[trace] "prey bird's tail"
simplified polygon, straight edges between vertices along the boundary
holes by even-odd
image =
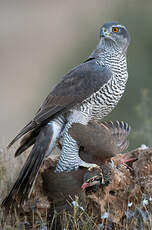
[[[46,155],[51,152],[54,146],[54,143],[56,139],[55,137],[55,133],[53,129],[53,124],[48,124],[42,128],[36,138],[35,143],[23,167],[20,172],[18,177],[16,181],[8,195],[3,201],[1,205],[1,207],[8,211],[17,203],[21,205],[30,195],[31,192],[35,181],[41,166]]]

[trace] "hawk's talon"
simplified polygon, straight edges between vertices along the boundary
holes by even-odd
[[[102,184],[105,184],[104,176],[103,171],[100,167],[100,172],[101,170],[100,174],[102,178]]]
[[[102,168],[98,165],[96,164],[92,164],[92,166],[88,168],[88,171],[92,171],[94,169],[99,169],[101,177],[102,177],[102,184],[105,184],[103,172]]]
[[[97,164],[84,162],[84,161],[80,159],[80,161],[79,166],[83,167],[88,168],[88,171],[93,171],[91,170],[96,169],[100,170],[100,174],[102,177],[102,184],[105,184],[104,180],[104,176],[102,170],[102,168],[98,165]]]
[[[82,167],[88,168],[89,171],[92,171],[93,168],[100,169],[100,168],[101,167],[96,164],[92,163],[88,163],[80,159],[80,161],[79,166]]]
[[[91,171],[94,169],[98,169],[101,170],[100,166],[99,166],[96,164],[90,164],[92,165],[88,167],[88,170]]]

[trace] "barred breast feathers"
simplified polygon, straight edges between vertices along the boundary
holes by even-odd
[[[100,57],[105,66],[107,66],[112,71],[113,75],[111,79],[97,92],[92,95],[81,103],[80,109],[82,112],[87,114],[93,118],[101,119],[110,113],[116,105],[120,99],[124,92],[126,84],[128,78],[127,65],[126,56],[121,53],[117,53],[117,55],[115,54],[104,54]]]

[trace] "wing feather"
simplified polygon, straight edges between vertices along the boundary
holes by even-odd
[[[36,114],[32,121],[21,130],[19,134],[15,137],[9,145],[9,147],[22,136],[26,133],[45,124],[50,120],[56,116],[66,111],[76,105],[80,103],[87,98],[100,89],[104,84],[108,82],[112,75],[111,71],[97,60],[98,59],[94,59],[87,62],[83,63],[71,70],[68,74],[64,76],[62,80],[58,83],[47,97]]]

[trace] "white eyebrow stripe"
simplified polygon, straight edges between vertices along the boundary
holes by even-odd
[[[113,27],[117,27],[124,28],[125,30],[125,26],[120,25],[120,24],[116,25],[113,25]]]

